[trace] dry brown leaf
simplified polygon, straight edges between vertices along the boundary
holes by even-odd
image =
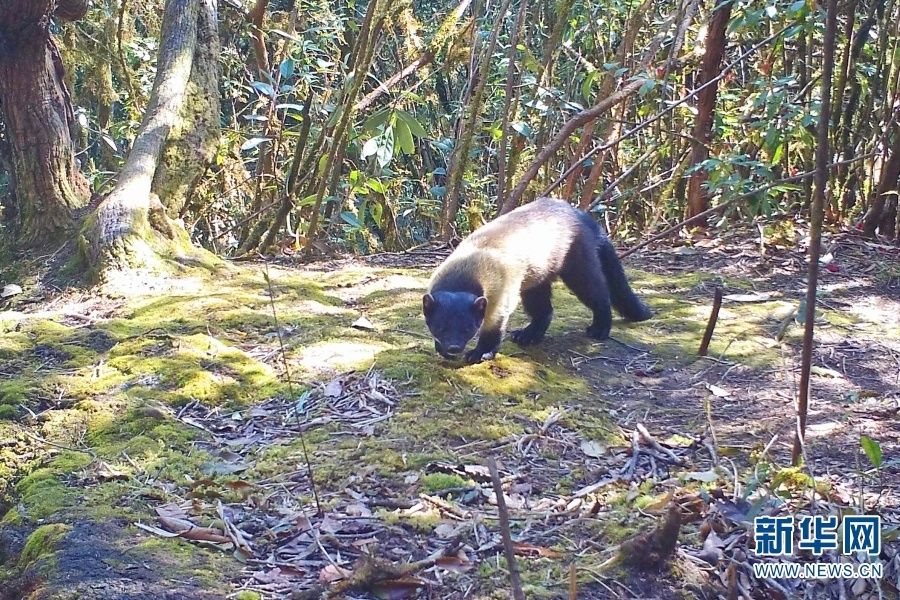
[[[599,442],[592,440],[583,440],[580,445],[581,450],[586,456],[594,458],[599,458],[605,455],[607,451],[607,446]]]
[[[513,542],[513,547],[516,554],[522,556],[550,558],[554,559],[561,558],[562,555],[558,552],[548,548],[533,545],[526,542]]]
[[[368,507],[361,503],[354,503],[346,506],[344,511],[348,516],[355,517],[372,517],[372,512]]]
[[[465,572],[470,570],[475,566],[466,556],[447,556],[441,557],[436,560],[436,565],[446,570],[458,572]],[[460,554],[464,554],[461,551]]]
[[[319,573],[318,580],[322,583],[332,583],[349,577],[352,575],[352,571],[335,565],[329,564],[322,569]]]
[[[362,316],[351,324],[352,328],[358,329],[366,331],[371,331],[375,330],[375,326],[369,319],[364,316]]]
[[[176,519],[188,519],[188,516],[183,507],[174,503],[170,503],[155,508],[155,511],[160,518],[164,517]]]
[[[404,600],[408,598],[413,598],[418,595],[418,591],[425,583],[419,579],[414,577],[403,577],[373,584],[371,588],[375,595],[384,600]]]
[[[344,524],[342,521],[335,518],[331,514],[326,514],[319,526],[319,530],[331,533],[336,533],[340,531],[344,528]]]

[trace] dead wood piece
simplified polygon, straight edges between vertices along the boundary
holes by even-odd
[[[652,531],[640,534],[620,544],[619,552],[622,562],[644,568],[659,568],[674,552],[680,530],[681,521],[680,514],[677,504],[672,503],[669,507],[664,521]]]
[[[710,315],[698,353],[701,356],[706,356],[708,352],[709,347],[717,321],[722,302],[723,292],[721,287],[716,287],[712,309]]]
[[[311,600],[344,597],[347,593],[359,591],[368,592],[378,592],[380,588],[393,586],[414,587],[424,587],[425,582],[415,577],[414,574],[434,567],[442,558],[456,554],[460,547],[459,543],[453,543],[436,551],[423,560],[402,564],[397,564],[378,557],[367,555],[358,559],[347,577],[338,581],[331,586],[317,585],[307,590],[297,590],[291,595],[292,600]]]
[[[459,519],[465,520],[471,517],[471,513],[470,512],[459,507],[438,497],[426,494],[420,494],[420,498]]]
[[[501,533],[505,555],[509,572],[510,583],[512,590],[512,596],[514,600],[526,600],[522,587],[515,556],[515,550],[511,536],[508,510],[506,505],[501,482],[495,461],[490,457],[487,461],[487,466],[490,472],[494,490],[497,500]]]
[[[632,434],[632,453],[631,458],[623,470],[623,478],[627,480],[631,480],[635,473],[640,454],[640,436],[636,429]]]
[[[682,465],[684,464],[684,460],[676,455],[673,451],[661,445],[649,432],[643,424],[638,423],[635,429],[639,432],[642,439],[655,450],[669,457],[675,464]]]

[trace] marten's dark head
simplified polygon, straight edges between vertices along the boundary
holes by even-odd
[[[467,292],[436,291],[423,295],[423,310],[428,328],[434,338],[436,351],[445,358],[451,359],[459,356],[478,332],[484,320],[487,303],[486,297]]]

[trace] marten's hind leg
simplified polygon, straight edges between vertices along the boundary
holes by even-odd
[[[610,333],[612,321],[612,316],[609,289],[594,245],[586,241],[575,244],[566,259],[561,275],[563,281],[582,303],[593,311],[593,322],[587,329],[587,335],[597,339],[607,339]]]
[[[553,313],[551,301],[551,283],[547,282],[536,287],[521,291],[521,299],[524,310],[531,318],[531,322],[525,327],[511,332],[510,337],[514,342],[521,346],[525,346],[539,342],[544,336],[551,322]]]

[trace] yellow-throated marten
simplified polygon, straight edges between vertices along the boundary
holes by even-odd
[[[633,293],[613,247],[596,222],[586,213],[561,200],[541,198],[492,221],[467,237],[437,269],[423,298],[423,311],[438,353],[448,359],[460,355],[473,337],[478,334],[477,346],[465,354],[466,362],[473,363],[492,359],[498,350],[508,321],[520,298],[531,323],[511,333],[512,341],[524,346],[541,340],[552,320],[551,285],[558,276],[593,313],[593,323],[586,329],[589,336],[599,339],[608,339],[611,326],[611,305],[628,320],[639,321],[649,319],[652,313]]]

